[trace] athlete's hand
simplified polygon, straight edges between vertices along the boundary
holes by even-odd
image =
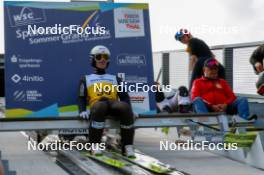
[[[134,112],[133,111],[133,115],[135,119],[139,117],[139,114]]]
[[[88,120],[89,119],[89,115],[90,115],[88,111],[84,111],[80,113],[79,116],[84,119]]]
[[[256,69],[256,71],[258,74],[262,72],[263,71],[264,71],[263,65],[259,62],[257,62],[254,66]]]

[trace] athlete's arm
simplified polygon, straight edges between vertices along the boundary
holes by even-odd
[[[128,92],[126,92],[124,88],[119,92],[117,92],[118,96],[120,100],[121,101],[125,102],[131,106],[130,98],[128,94]],[[117,77],[117,81],[118,85],[120,85],[122,81],[121,78]]]
[[[87,101],[87,94],[86,81],[84,76],[80,81],[79,88],[78,102],[79,112],[80,113],[84,111],[86,111]]]

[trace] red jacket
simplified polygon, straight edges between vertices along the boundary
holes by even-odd
[[[192,85],[191,96],[191,97],[193,101],[196,97],[200,97],[210,106],[220,104],[225,104],[230,105],[236,98],[236,97],[232,90],[226,81],[227,80],[221,79],[211,80],[204,77],[197,79],[194,82],[193,87]]]

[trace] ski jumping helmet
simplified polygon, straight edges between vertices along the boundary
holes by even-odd
[[[100,55],[107,55],[105,56],[109,59],[111,54],[110,53],[109,49],[106,47],[102,45],[98,45],[94,47],[93,47],[91,51],[90,52],[91,62],[91,66],[96,68],[96,58]],[[108,68],[109,62],[108,60],[107,66]]]

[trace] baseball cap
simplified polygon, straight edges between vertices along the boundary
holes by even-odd
[[[204,67],[212,68],[215,67],[219,67],[219,63],[216,59],[212,58],[208,59],[207,59],[204,64]]]

